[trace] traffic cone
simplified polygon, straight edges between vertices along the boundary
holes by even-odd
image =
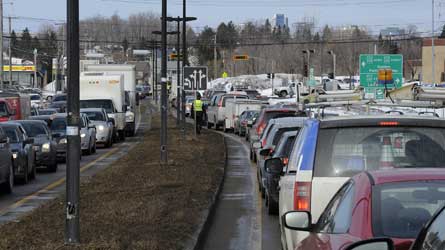
[[[382,151],[380,161],[380,168],[392,168],[394,167],[393,162],[394,164],[394,155],[390,137],[386,136],[387,137],[383,137],[382,147]]]

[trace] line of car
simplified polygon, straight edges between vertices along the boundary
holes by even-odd
[[[319,115],[293,107],[275,106],[263,106],[257,110],[245,110],[236,118],[234,132],[246,138],[250,146],[250,156],[257,166],[258,186],[270,215],[277,214],[280,218],[281,241],[283,249],[368,249],[445,249],[445,226],[443,207],[445,203],[445,130],[445,120],[434,116],[400,115],[384,112],[372,115],[348,111],[340,112],[336,110]],[[235,93],[218,93],[212,97],[208,111],[210,127],[219,128],[225,118],[217,113],[223,113],[225,98],[240,98]]]

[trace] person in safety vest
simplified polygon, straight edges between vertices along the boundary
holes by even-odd
[[[196,112],[196,118],[195,116],[196,122],[196,130],[197,134],[200,134],[201,129],[202,125],[203,115],[204,109],[200,94],[198,94],[197,97],[197,99],[193,101],[192,108],[192,112]]]

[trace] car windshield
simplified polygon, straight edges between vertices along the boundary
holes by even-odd
[[[6,135],[9,139],[10,143],[17,143],[19,142],[19,138],[15,127],[9,126],[4,126],[6,127],[2,127]]]
[[[66,129],[67,123],[65,118],[55,118],[51,123],[51,130],[54,131],[66,131]]]
[[[113,104],[111,100],[81,100],[80,103],[80,107],[81,109],[92,108],[103,108],[105,109],[107,113],[115,113],[115,110],[113,110]]]
[[[38,111],[39,115],[51,115],[57,113],[56,110],[40,110]]]
[[[53,99],[53,102],[65,101],[67,100],[66,96],[67,97],[66,95],[57,95],[59,96],[55,96]]]
[[[436,211],[445,205],[445,181],[419,181],[415,182],[402,182],[379,185],[375,186],[373,190],[372,206],[373,216],[373,230],[376,237],[412,238],[416,238],[421,229],[429,220]]]
[[[289,117],[296,116],[296,111],[290,110],[286,110],[288,111],[274,111],[266,112],[265,114],[264,121],[266,124],[269,120],[277,118]]]
[[[36,137],[40,135],[48,135],[47,130],[46,130],[44,125],[35,123],[30,123],[24,122],[26,123],[22,123],[22,127],[23,126],[25,130],[27,135],[30,137]]]
[[[85,113],[87,115],[90,120],[95,121],[106,121],[106,119],[103,113],[101,112],[96,112],[88,111],[86,112],[82,112]]]
[[[315,176],[322,177],[329,177],[340,176],[349,177],[358,172],[365,170],[371,170],[389,168],[440,168],[445,167],[445,129],[441,128],[397,127],[357,127],[353,128],[337,128],[321,129],[318,138],[317,150],[314,171]]]

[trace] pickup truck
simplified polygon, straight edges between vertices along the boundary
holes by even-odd
[[[289,95],[291,97],[293,97],[295,94],[295,82],[292,82],[287,86],[278,87],[274,88],[274,94],[280,97],[284,97],[283,98]],[[302,82],[298,82],[299,90],[301,96],[303,92],[304,93],[308,93],[308,91],[306,87],[304,86]]]

